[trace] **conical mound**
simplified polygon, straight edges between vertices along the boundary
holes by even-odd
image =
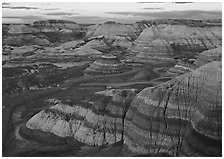
[[[84,71],[86,74],[93,75],[103,75],[116,74],[121,73],[127,70],[123,63],[122,64],[116,56],[103,56],[99,59],[98,59],[94,62]]]
[[[172,49],[169,44],[160,34],[161,34],[159,29],[155,26],[150,26],[152,27],[145,28],[136,40],[135,39],[134,45],[131,49],[132,52],[137,54],[134,58],[134,60],[139,61],[144,61],[148,62],[153,63],[153,62],[158,63],[158,61],[170,62],[174,62],[175,61],[171,58],[170,54],[172,51]]]

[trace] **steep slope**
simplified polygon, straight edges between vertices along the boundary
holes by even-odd
[[[46,133],[50,134],[54,134],[60,138],[72,137],[74,141],[77,140],[90,145],[105,145],[114,143],[119,141],[123,139],[123,133],[124,117],[130,103],[132,99],[136,94],[136,90],[132,89],[123,89],[117,90],[113,89],[99,92],[96,93],[94,99],[91,101],[85,101],[81,104],[71,106],[60,103],[52,106],[48,109],[42,111],[32,117],[21,130],[20,132],[23,137],[31,139],[35,139],[39,135],[40,141],[44,139]]]
[[[31,33],[35,33],[39,31],[35,28],[31,27],[27,25],[19,24],[12,24],[10,25],[9,26],[8,33],[11,34],[18,34],[25,33],[23,34]]]
[[[56,47],[55,48],[62,50],[63,49],[68,50],[76,48],[80,45],[84,43],[84,41],[82,40],[72,40],[74,41],[70,41],[63,43]]]
[[[222,46],[219,46],[219,47],[209,50],[204,51],[200,54],[199,55],[194,63],[195,65],[200,66],[201,66],[212,61],[221,61],[222,51]]]
[[[132,25],[132,27],[137,34],[137,35],[141,35],[140,34],[144,29],[153,25],[184,25],[188,27],[221,27],[222,25],[222,20],[220,19],[212,19],[202,20],[184,19],[157,19],[153,20],[144,20],[138,21]]]
[[[45,21],[37,21],[32,24],[27,25],[21,24],[13,24],[9,25],[6,35],[3,40],[3,44],[19,46],[24,45],[34,45],[32,44],[41,45],[48,45],[50,41],[52,43],[62,41],[66,42],[67,41],[75,40],[83,38],[85,34],[87,28],[84,26],[74,23],[76,22],[61,20],[47,20]],[[45,41],[47,40],[48,42]]]
[[[150,26],[152,27],[145,28],[136,40],[135,39],[134,45],[131,49],[132,52],[137,53],[136,57],[134,59],[137,61],[149,61],[150,63],[162,61],[172,62],[174,61],[171,57],[172,49],[168,42],[162,37],[160,35],[160,30],[155,26]]]
[[[221,44],[222,39],[221,34],[222,30],[221,26],[202,26],[204,27],[196,26],[189,26],[184,23],[182,24],[158,24],[154,23],[144,29],[139,36],[135,41],[131,51],[137,55],[134,58],[134,60],[139,61],[148,59],[151,62],[158,60],[166,60],[170,57],[175,58],[190,59],[195,57],[199,53],[205,50],[211,49],[216,47]]]
[[[84,47],[86,47],[94,49],[101,51],[102,49],[102,51],[105,50],[109,49],[109,45],[108,47],[107,45],[103,40],[99,39],[94,39],[90,41],[85,44]]]
[[[198,69],[198,67],[192,64],[187,63],[180,60],[177,60],[177,64],[176,64],[172,67],[171,67],[166,71],[169,73],[178,75],[188,72],[195,70],[197,67]]]
[[[113,46],[130,47],[132,44],[132,39],[136,36],[133,30],[130,26],[124,24],[118,23],[111,21],[110,21],[103,24],[97,25],[93,27],[92,26],[88,32],[87,32],[86,36],[90,38],[90,39],[95,38],[100,38],[104,37],[107,41],[107,42]]]
[[[70,32],[78,30],[80,30],[80,26],[74,22],[73,21],[59,20],[48,20],[44,21],[37,21],[33,23],[33,27],[37,29],[42,32],[54,32],[58,31],[63,32]]]
[[[161,85],[145,89],[137,95],[131,104],[125,118],[125,127],[124,131],[125,133],[124,142],[131,151],[143,154],[155,154],[165,153],[174,156],[221,156],[222,131],[221,127],[222,117],[222,109],[221,86],[222,81],[221,74],[221,62],[211,62],[189,73],[177,77]]]

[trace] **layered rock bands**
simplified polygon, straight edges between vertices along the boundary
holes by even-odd
[[[84,72],[87,74],[93,75],[97,75],[101,74],[103,75],[112,74],[116,74],[121,73],[127,70],[127,69],[122,62],[120,62],[118,58],[115,56],[102,56],[102,57],[91,64]]]
[[[219,47],[212,49],[204,51],[200,54],[199,55],[194,63],[195,65],[200,66],[201,66],[212,61],[221,61],[222,51],[222,46],[219,46]]]
[[[205,50],[211,49],[221,45],[222,41],[221,33],[221,26],[196,27],[192,27],[184,25],[175,25],[161,24],[159,25],[151,25],[150,27],[146,27],[141,33],[138,38],[134,41],[134,45],[129,49],[137,55],[133,59],[136,61],[145,61],[154,62],[163,61],[172,62],[172,58],[194,58],[194,55],[201,52]]]
[[[221,144],[222,142],[222,108],[221,81],[222,83],[221,72],[221,62],[213,61],[189,73],[184,74],[173,79],[163,84],[153,87],[144,89],[143,91],[139,93],[133,101],[125,117],[124,142],[131,151],[143,154],[154,154],[165,153],[174,156],[221,156],[222,152]]]
[[[76,140],[80,141],[89,145],[105,145],[114,143],[119,141],[123,139],[124,117],[132,98],[136,95],[136,90],[132,89],[113,90],[113,89],[96,93],[96,100],[92,101],[85,102],[81,104],[71,106],[59,103],[50,107],[51,108],[42,111],[35,115],[26,123],[25,128],[23,127],[20,132],[26,138],[36,138],[37,136],[41,139],[44,135],[40,135],[40,133],[47,133],[55,135],[60,138],[69,138],[74,141]]]
[[[30,45],[43,45],[45,46],[58,41],[64,41],[64,42],[83,38],[84,35],[86,31],[85,27],[75,23],[75,22],[63,20],[48,20],[44,21],[37,21],[32,24],[22,25],[24,24],[11,24],[8,26],[8,30],[3,40],[3,44],[15,46]]]
[[[132,39],[136,38],[136,35],[132,27],[131,27],[127,25],[111,21],[105,23],[97,25],[91,27],[87,33],[87,37],[89,37],[89,39],[98,38],[100,38],[104,37],[106,39],[107,43],[113,46],[127,47],[126,48],[133,46],[132,45]]]

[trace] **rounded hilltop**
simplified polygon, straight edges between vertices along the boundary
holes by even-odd
[[[39,25],[54,24],[60,24],[61,23],[62,24],[67,23],[68,25],[68,23],[72,24],[76,24],[76,22],[67,20],[59,20],[51,19],[49,20],[41,20],[33,22],[33,25]]]
[[[222,141],[221,132],[221,115],[222,111],[221,84],[222,61],[214,61],[209,63],[208,63],[195,70],[176,77],[171,80],[157,86],[146,88],[139,93],[132,102],[126,115],[124,130],[125,131],[124,142],[131,151],[144,154],[150,153],[154,153],[155,149],[162,147],[164,153],[174,156],[178,154],[180,156],[220,156],[222,151],[221,145]],[[181,139],[181,148],[177,148],[180,146],[180,137]],[[169,147],[175,147],[172,149]]]
[[[102,36],[110,43],[115,46],[130,46],[130,41],[126,40],[129,39],[133,39],[133,37],[136,37],[134,30],[129,26],[124,24],[118,23],[114,21],[107,21],[107,22],[93,26],[90,28],[86,35],[89,39],[94,38],[102,37]],[[114,40],[116,42],[113,44]],[[119,40],[119,45],[118,43]]]
[[[115,21],[108,21],[103,24],[121,24]]]
[[[105,75],[116,74],[124,72],[127,70],[125,66],[116,56],[112,55],[104,55],[102,56],[91,64],[84,72],[87,74],[92,75],[100,75],[98,74]]]
[[[72,21],[62,20],[41,20],[31,24],[3,24],[3,92],[3,139],[3,155],[8,156],[98,156],[179,156],[222,156],[222,150],[222,50],[222,29],[219,21],[205,20],[165,20],[164,19],[137,22],[133,24],[126,24],[113,21],[105,21],[100,24],[79,24]]]

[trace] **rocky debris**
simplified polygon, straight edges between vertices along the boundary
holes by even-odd
[[[123,63],[119,61],[119,59],[115,56],[102,56],[102,57],[93,62],[84,72],[87,74],[93,75],[97,75],[102,74],[102,75],[117,74],[126,71],[127,69]]]
[[[125,114],[132,99],[136,94],[136,89],[121,89],[117,90],[113,89],[114,90],[108,90],[97,92],[95,96],[98,96],[92,101],[86,101],[86,103],[71,106],[60,103],[52,106],[48,109],[43,110],[35,115],[26,123],[26,127],[29,131],[29,134],[25,131],[20,133],[26,134],[22,136],[30,135],[29,138],[36,138],[35,133],[30,133],[30,132],[40,130],[41,132],[50,133],[62,138],[71,137],[75,140],[77,140],[90,145],[96,145],[100,146],[103,145],[112,144],[119,141],[123,139],[123,127]],[[38,135],[40,139],[41,141],[41,135]]]
[[[212,61],[221,61],[222,55],[222,46],[219,46],[219,47],[212,49],[204,51],[200,54],[199,55],[195,62],[194,63],[195,65],[200,66],[201,66]]]
[[[214,61],[204,65],[197,69],[189,73],[184,74],[173,79],[163,84],[145,89],[138,94],[132,102],[125,117],[124,142],[131,151],[143,154],[154,154],[165,153],[174,156],[221,156],[222,152],[221,146],[222,142],[222,114],[222,109],[221,86],[222,82],[221,71],[221,62]]]

